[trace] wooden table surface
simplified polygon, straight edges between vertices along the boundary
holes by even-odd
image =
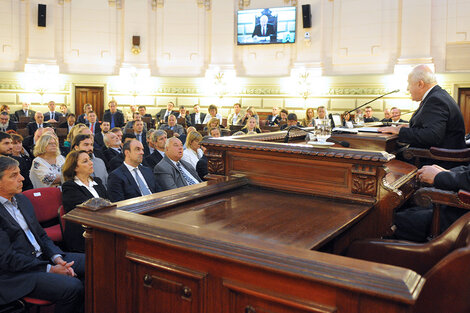
[[[151,216],[199,228],[215,230],[235,235],[241,238],[259,239],[271,243],[288,245],[308,249],[316,249],[336,236],[351,226],[373,207],[369,204],[351,203],[330,199],[290,193],[260,188],[253,186],[245,187],[180,206],[176,209],[155,213]]]

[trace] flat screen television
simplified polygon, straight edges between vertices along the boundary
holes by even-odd
[[[295,43],[296,25],[296,7],[278,7],[276,8],[269,8],[242,10],[237,12],[237,41],[238,45],[268,44],[291,43]]]

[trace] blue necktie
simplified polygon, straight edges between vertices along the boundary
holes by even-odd
[[[110,129],[113,129],[115,127],[114,114],[111,114],[111,116]]]
[[[138,174],[138,168],[136,168],[134,169],[135,175],[135,177],[139,188],[143,196],[151,194],[151,191],[147,188],[145,184],[142,180]]]
[[[196,183],[184,172],[180,163],[178,161],[176,164],[178,168],[178,169],[182,175],[187,184],[188,185],[192,185]]]

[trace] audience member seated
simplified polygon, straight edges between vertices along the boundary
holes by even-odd
[[[256,112],[254,108],[254,107],[249,106],[251,107],[248,107],[242,120],[242,125],[246,125],[248,121],[249,118],[254,117],[256,120],[257,125],[259,125],[259,117]]]
[[[287,123],[287,118],[289,113],[288,112],[286,109],[281,109],[280,113],[279,124],[280,125],[284,123]]]
[[[100,124],[97,120],[97,116],[95,112],[94,111],[90,111],[87,115],[88,119],[88,123],[86,125],[91,131],[93,135],[99,132],[100,132]]]
[[[304,127],[309,127],[313,126],[314,113],[314,109],[312,108],[308,108],[306,111],[306,115],[304,119],[302,120],[301,125]]]
[[[108,165],[112,158],[113,158],[121,153],[121,141],[117,135],[113,132],[109,131],[111,132],[106,133],[104,137],[104,143],[106,147],[106,148],[103,152],[105,158],[104,162],[105,161]]]
[[[124,117],[123,113],[119,110],[117,108],[117,102],[114,100],[112,100],[108,103],[109,109],[105,111],[103,118],[103,121],[107,121],[110,122],[110,128],[112,129],[116,127],[123,127],[125,123],[124,121]]]
[[[10,111],[10,107],[8,105],[4,104],[0,106],[0,113],[6,112],[9,117],[9,121],[14,122],[14,121],[18,121],[15,114],[11,114]]]
[[[384,118],[380,121],[383,122],[392,122],[391,115],[392,117],[390,109],[386,108],[383,113],[384,113]]]
[[[243,120],[244,115],[241,111],[241,104],[239,103],[235,103],[233,106],[233,112],[228,116],[227,121],[228,126],[233,126],[231,125],[237,126],[239,126],[243,125],[242,118]]]
[[[185,123],[185,125],[183,126],[187,127],[191,126],[191,120],[189,114],[188,115],[184,106],[180,106],[179,109],[179,114],[177,115],[177,119],[184,119]]]
[[[155,167],[153,171],[155,175],[156,180],[163,190],[168,190],[186,186],[196,184],[202,182],[193,166],[186,162],[181,160],[183,156],[183,143],[177,138],[173,137],[167,139],[165,147],[165,156]]]
[[[15,111],[15,114],[18,121],[20,120],[20,117],[26,116],[31,118],[31,121],[35,115],[36,112],[32,110],[28,109],[30,108],[30,104],[26,102],[23,102],[22,105],[22,109],[20,110]]]
[[[200,143],[203,139],[201,134],[197,132],[192,132],[187,136],[186,143],[186,149],[184,150],[182,160],[186,162],[191,165],[194,169],[196,169],[196,165],[199,160],[203,155],[204,153],[202,148],[201,147]]]
[[[58,125],[58,128],[65,128],[67,129],[67,133],[68,135],[75,124],[76,122],[76,118],[75,114],[71,113],[70,112],[67,116],[67,120],[64,122]]]
[[[373,116],[373,111],[371,106],[366,106],[364,112],[365,110],[364,121],[364,122],[368,123],[369,122],[378,122],[379,120],[379,119]]]
[[[121,152],[110,160],[107,165],[108,172],[112,172],[123,164],[125,158],[124,156],[124,152],[122,149]],[[131,140],[136,139],[135,135],[131,133],[127,133],[129,134],[124,134],[122,140],[122,145]],[[144,156],[145,158],[145,153]]]
[[[78,135],[81,131],[82,129],[87,128],[85,124],[79,123],[80,124],[75,124],[71,129],[66,138],[64,141],[63,145],[61,148],[61,154],[65,157],[70,151],[71,147],[74,137]]]
[[[177,124],[177,119],[175,115],[170,115],[168,118],[168,124],[162,124],[159,129],[164,130],[169,130],[173,131],[173,135],[176,137],[178,137],[182,135],[184,135],[184,129],[182,125]]]
[[[219,119],[220,126],[223,122],[223,119],[221,115],[218,113],[218,109],[216,105],[211,104],[208,109],[208,115],[207,113],[202,123],[205,124],[207,124],[208,123],[210,119],[215,118]]]
[[[258,125],[257,121],[255,117],[249,117],[246,124],[241,130],[242,132],[246,134],[251,134],[260,133],[262,132]]]
[[[64,117],[68,117],[68,116],[70,113],[66,104],[64,103],[60,105],[60,112]]]
[[[84,103],[83,109],[84,113],[78,116],[77,121],[77,123],[80,123],[87,124],[88,120],[87,115],[89,112],[93,111],[93,108],[91,104],[87,103],[85,105]]]
[[[161,130],[156,130],[151,136],[150,138],[154,145],[155,149],[153,153],[146,157],[145,156],[144,162],[143,164],[153,170],[155,166],[156,165],[162,160],[165,153],[165,144],[167,139],[167,135],[165,131]]]
[[[190,114],[190,117],[191,125],[203,124],[204,119],[205,121],[206,114],[200,112],[200,106],[197,104],[196,103],[193,107],[193,108],[195,112]]]
[[[141,165],[143,158],[143,145],[138,141],[134,139],[126,142],[123,146],[123,148],[125,159],[123,164],[115,170],[110,173],[108,180],[108,192],[110,200],[114,202],[147,195],[161,191],[160,187],[156,181],[151,169]]]
[[[94,151],[93,136],[89,134],[79,134],[73,138],[75,139],[72,144],[72,151],[83,151],[89,154],[90,159],[93,161],[93,166],[94,170],[91,177],[98,177],[106,187],[107,185],[108,173],[106,169],[106,166],[104,162],[101,158],[95,156]]]
[[[343,124],[342,126],[349,128],[354,128],[353,121],[352,123],[351,115],[349,111],[345,111],[342,116],[343,120]]]
[[[108,132],[110,131],[110,123],[105,121],[103,121],[100,126],[101,131],[97,133],[95,133],[94,139],[95,141],[102,149],[105,148],[104,139],[104,135]]]
[[[34,135],[35,131],[39,128],[51,127],[50,126],[50,124],[44,122],[44,116],[42,112],[35,112],[34,118],[34,122],[31,122],[27,124],[27,127],[29,135]]]
[[[208,134],[210,137],[214,137],[216,138],[221,137],[221,131],[219,127],[213,127],[215,128],[210,128],[208,132]]]
[[[27,162],[22,158],[13,155],[13,148],[12,139],[10,134],[4,132],[0,132],[0,155],[12,157],[14,159],[19,162],[19,166],[21,173],[25,178],[23,185],[23,190],[33,189],[33,187],[29,177],[29,173],[31,166],[31,164]]]
[[[49,111],[44,114],[44,120],[45,122],[54,123],[58,122],[60,117],[62,117],[62,115],[60,112],[56,112],[55,110],[56,106],[54,101],[50,101],[48,104]]]
[[[156,115],[156,120],[157,120],[159,124],[167,123],[168,122],[168,118],[169,116],[174,114],[174,112],[172,111],[174,107],[174,103],[170,101],[170,102],[167,103],[167,108],[165,109],[161,109]]]
[[[152,128],[146,132],[146,143],[148,147],[149,154],[151,154],[153,153],[155,149],[154,144],[151,140],[151,138],[152,134],[157,130]],[[145,160],[145,157],[144,158]]]
[[[224,127],[220,125],[220,120],[217,118],[213,118],[209,120],[203,130],[205,132],[209,130],[210,129],[215,128],[219,128]]]
[[[34,152],[33,153],[35,157],[33,160],[30,172],[30,178],[34,188],[51,187],[57,187],[61,185],[61,169],[65,161],[64,157],[60,154],[58,138],[53,134],[46,132],[40,137],[34,148]]]
[[[325,107],[323,106],[319,106],[317,109],[317,115],[316,119],[323,119],[327,118],[327,112]]]
[[[53,243],[39,223],[36,218],[33,206],[26,196],[21,195],[23,180],[17,161],[9,157],[0,156],[0,225],[0,266],[2,274],[0,276],[0,305],[14,301],[26,296],[46,300],[55,303],[55,312],[61,312],[76,313],[84,311],[84,290],[85,258],[84,254],[65,253]]]
[[[395,107],[391,108],[391,122],[398,123],[407,123],[408,121],[401,119],[401,110],[399,108]]]
[[[396,229],[394,234],[396,238],[422,242],[426,241],[430,232],[433,213],[433,206],[427,208],[419,207],[413,207],[395,212],[394,221]],[[447,170],[437,165],[428,165],[421,168],[417,173],[418,180],[424,183],[429,184],[436,188],[444,190],[457,191],[461,189],[470,191],[470,166],[460,166]],[[454,222],[469,210],[447,206],[441,206],[440,213],[440,231],[443,232]]]
[[[16,124],[12,121],[10,119],[10,115],[6,112],[1,112],[0,115],[0,131],[7,132],[8,130],[12,130],[16,131],[17,129]]]
[[[297,115],[294,113],[289,113],[287,119],[287,124],[281,126],[280,130],[283,130],[291,126],[300,126],[300,125],[297,120]]]
[[[379,131],[388,133],[397,134],[399,142],[410,144],[411,147],[424,148],[436,147],[448,149],[461,149],[466,148],[465,139],[465,125],[462,113],[459,107],[453,98],[443,89],[437,85],[435,76],[431,69],[425,65],[417,65],[408,76],[408,89],[413,101],[421,101],[419,107],[413,115],[410,121],[409,126],[401,125],[397,127],[384,127],[379,129]],[[395,120],[394,114],[396,110],[392,110],[392,120]]]
[[[138,107],[138,111],[141,117],[152,118],[152,116],[150,114],[146,113],[146,107],[142,105]]]
[[[134,122],[134,127],[133,127],[135,138],[141,142],[143,144],[144,148],[144,155],[147,156],[150,154],[149,149],[147,142],[147,134],[144,128],[145,123],[141,120],[138,120]]]
[[[203,155],[199,160],[196,165],[196,170],[198,175],[201,180],[202,181],[206,181],[205,177],[208,173],[208,164],[207,157]]]
[[[133,118],[132,120],[127,122],[124,128],[123,132],[126,133],[128,130],[133,129],[135,121],[142,121],[142,118],[139,112],[135,112],[134,114],[133,112]],[[143,123],[143,128],[146,132],[147,131],[147,127],[146,123]]]
[[[12,155],[16,160],[16,158],[20,158],[26,163],[28,170],[28,172],[31,167],[32,163],[32,158],[28,151],[24,148],[22,144],[23,140],[22,136],[18,134],[11,134],[12,144],[13,146],[12,151]]]
[[[94,163],[90,157],[89,153],[81,150],[74,150],[68,154],[63,167],[62,173],[64,181],[62,188],[62,201],[65,213],[68,213],[78,205],[92,198],[100,198],[108,199],[108,195],[105,187],[99,177],[92,177],[94,170]],[[85,252],[85,241],[83,237],[84,228],[79,224],[66,221],[65,223],[64,238],[67,248],[73,251],[81,252]],[[86,135],[78,135],[75,139],[80,137]]]
[[[281,118],[279,114],[279,108],[276,106],[272,108],[272,114],[268,116],[267,120],[266,121],[266,126],[279,126],[280,120]]]

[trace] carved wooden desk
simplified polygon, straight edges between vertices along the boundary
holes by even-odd
[[[351,240],[379,235],[389,227],[393,208],[407,198],[413,190],[413,177],[416,169],[411,165],[397,161],[389,153],[348,149],[315,149],[307,145],[276,143],[286,134],[281,132],[234,138],[209,139],[205,142],[212,181],[117,203],[117,207],[94,211],[79,207],[66,215],[67,219],[86,225],[87,277],[87,313],[170,312],[252,312],[409,312],[423,282],[422,278],[411,270],[346,258],[333,253],[343,252]]]

